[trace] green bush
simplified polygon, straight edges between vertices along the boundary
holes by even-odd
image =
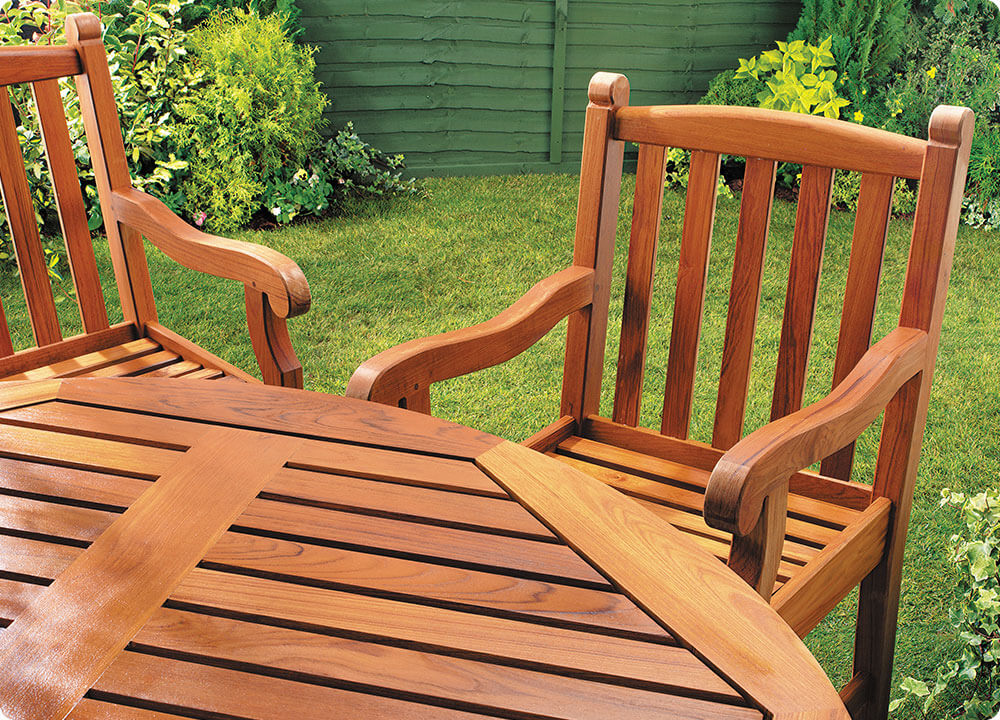
[[[953,548],[948,557],[957,567],[960,575],[956,596],[957,604],[949,610],[949,623],[961,642],[960,655],[939,668],[935,679],[930,683],[909,677],[900,685],[903,695],[892,703],[891,710],[912,699],[920,700],[925,713],[935,704],[958,696],[961,702],[960,707],[944,708],[949,716],[980,720],[992,717],[1000,706],[1000,491],[991,490],[970,496],[943,490],[941,504],[960,508],[963,524],[962,532],[951,537]]]
[[[205,225],[215,230],[230,230],[248,222],[256,209],[262,205],[265,185],[278,177],[284,167],[302,168],[310,152],[320,145],[320,131],[326,99],[314,78],[313,48],[293,44],[284,33],[280,16],[262,16],[235,8],[215,16],[192,33],[189,44],[194,65],[204,75],[206,87],[176,108],[181,121],[177,130],[178,144],[190,163],[190,174],[183,186],[185,212],[192,218],[206,212]]]
[[[719,74],[710,82],[706,94],[699,100],[699,104],[755,107],[759,104],[756,96],[766,88],[764,82],[752,76],[746,76],[736,77],[737,69],[730,69]]]
[[[868,97],[892,76],[892,68],[902,55],[904,28],[909,10],[908,0],[804,0],[803,9],[796,27],[788,36],[788,41],[801,40],[811,44],[818,44],[825,38],[832,36],[832,50],[840,77],[840,92],[858,108],[862,107]]]

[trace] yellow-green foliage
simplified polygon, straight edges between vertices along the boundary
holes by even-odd
[[[283,31],[281,16],[261,17],[254,12],[235,9],[215,16],[192,34],[191,49],[199,69],[209,86],[177,109],[182,121],[178,134],[181,147],[188,153],[191,174],[183,188],[187,215],[204,218],[208,228],[226,230],[245,224],[261,205],[264,185],[284,167],[302,167],[309,153],[320,146],[321,115],[327,101],[314,78],[313,48],[293,44]]]
[[[740,59],[735,79],[750,77],[764,81],[766,87],[756,96],[761,107],[839,118],[840,110],[850,102],[839,97],[834,86],[837,76],[834,57],[831,52],[832,37],[828,37],[817,46],[811,45],[799,40],[788,43],[777,41],[778,50],[769,50],[749,60]]]

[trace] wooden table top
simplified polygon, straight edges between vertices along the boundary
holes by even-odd
[[[550,458],[475,430],[389,407],[302,391],[192,380],[77,379],[0,384],[0,625],[0,716],[11,720],[223,718],[445,718],[849,718],[835,691],[806,648],[771,609],[720,562],[626,497]]]

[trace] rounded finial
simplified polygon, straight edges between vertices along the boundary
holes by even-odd
[[[940,105],[932,113],[928,128],[928,139],[932,142],[950,146],[959,146],[970,142],[974,123],[974,112],[967,107]]]
[[[589,84],[588,95],[590,102],[598,105],[610,107],[623,106],[628,104],[630,87],[628,79],[623,74],[604,72],[597,72],[592,77]]]
[[[66,21],[66,32],[67,42],[71,45],[81,41],[94,39],[101,40],[102,36],[102,28],[100,20],[92,13],[78,13],[67,16]]]

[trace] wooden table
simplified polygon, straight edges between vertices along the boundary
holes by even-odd
[[[176,718],[568,718],[845,718],[848,714],[818,664],[773,611],[726,567],[628,498],[552,459],[478,431],[393,408],[314,393],[204,381],[75,379],[0,385],[0,616],[8,627],[0,635],[0,711],[12,720],[123,718],[149,720]]]

